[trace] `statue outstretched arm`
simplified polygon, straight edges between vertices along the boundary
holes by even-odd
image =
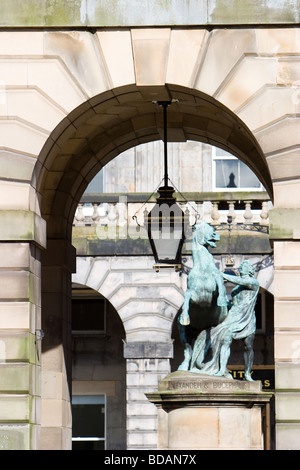
[[[243,277],[241,276],[231,275],[223,273],[223,275],[224,279],[233,283],[236,284],[240,285],[245,286],[251,289],[256,289],[258,284],[258,282],[255,278],[248,276]]]

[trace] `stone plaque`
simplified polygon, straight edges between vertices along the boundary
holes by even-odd
[[[159,384],[158,390],[162,392],[173,391],[179,394],[188,392],[209,393],[207,394],[216,393],[244,392],[251,393],[259,393],[262,389],[260,381],[253,381],[239,380],[222,377],[210,376],[191,372],[177,371],[165,377]]]

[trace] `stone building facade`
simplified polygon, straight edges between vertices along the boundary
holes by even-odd
[[[71,444],[72,327],[72,280],[102,293],[118,313],[109,328],[116,328],[125,341],[118,385],[107,368],[104,383],[90,383],[89,396],[105,394],[113,407],[116,394],[127,382],[126,412],[120,420],[126,422],[127,438],[122,434],[118,440],[128,448],[155,447],[153,411],[141,405],[144,390],[156,386],[158,379],[170,370],[173,322],[183,297],[178,286],[185,279],[172,272],[155,274],[150,256],[134,257],[129,273],[121,256],[93,257],[76,254],[72,241],[74,215],[85,190],[99,170],[125,150],[162,138],[162,115],[155,102],[161,100],[172,100],[168,124],[170,141],[180,142],[193,141],[213,145],[236,156],[253,170],[262,183],[273,206],[269,213],[269,237],[274,257],[274,313],[273,317],[274,345],[276,449],[298,449],[300,432],[299,377],[300,338],[299,305],[300,249],[299,186],[299,69],[300,39],[298,2],[219,1],[154,2],[145,11],[140,5],[115,3],[80,0],[59,3],[51,0],[2,1],[0,8],[0,192],[0,261],[1,265],[0,334],[1,367],[0,382],[0,447],[4,449],[69,449]],[[81,396],[84,383],[80,370],[75,368],[73,395]],[[76,339],[79,352],[85,349],[83,338]],[[86,247],[92,249],[91,239],[87,237]]]

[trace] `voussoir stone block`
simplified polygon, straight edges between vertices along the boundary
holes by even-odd
[[[205,42],[205,40],[208,36],[205,30],[177,30],[175,29],[171,31],[170,47],[166,80],[167,83],[178,83],[188,86],[192,86],[195,79],[195,74],[201,60]]]
[[[235,111],[240,107],[253,95],[267,83],[276,83],[277,60],[271,58],[266,60],[258,57],[245,57],[236,68],[234,73],[227,82],[225,81],[219,92],[216,95],[217,99],[219,100],[233,111]]]
[[[274,155],[269,156],[267,159],[268,165],[273,179],[284,178],[288,179],[299,178],[300,174],[300,166],[299,151],[294,149],[289,149],[291,150],[283,151]]]
[[[136,82],[139,85],[161,85],[165,83],[169,49],[170,33],[170,29],[166,28],[153,30],[149,29],[135,29],[131,30],[135,70]]]
[[[100,46],[106,62],[112,82],[115,87],[120,86],[126,83],[134,83],[135,79],[134,74],[134,68],[132,50],[131,35],[130,31],[97,31],[97,35],[100,42]],[[119,55],[114,54],[117,49],[119,51]]]
[[[57,56],[65,63],[69,71],[90,97],[105,91],[109,88],[109,80],[106,71],[106,65],[102,59],[99,50],[98,42],[94,35],[88,32],[80,31],[54,31],[45,33],[44,46],[45,54]]]
[[[210,33],[209,44],[205,52],[205,58],[201,66],[196,83],[196,87],[200,90],[211,95],[215,94],[228,75],[245,53],[252,53],[256,52],[256,43],[255,32],[248,29],[217,29]],[[226,55],[223,54],[226,49]]]

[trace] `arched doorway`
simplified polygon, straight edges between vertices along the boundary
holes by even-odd
[[[72,450],[98,450],[111,449],[118,450],[126,448],[126,364],[123,355],[122,341],[125,337],[123,325],[118,314],[110,302],[96,291],[85,286],[73,283],[72,288]]]
[[[42,277],[43,281],[42,310],[42,324],[46,339],[43,345],[43,354],[42,373],[49,378],[60,375],[61,385],[59,395],[55,401],[64,419],[60,426],[42,430],[42,440],[47,441],[51,435],[57,446],[68,446],[71,438],[70,424],[71,354],[71,274],[75,269],[75,252],[71,245],[72,223],[77,205],[86,187],[101,167],[123,151],[140,143],[161,139],[163,134],[163,124],[161,111],[155,102],[168,98],[173,102],[168,114],[169,140],[174,141],[194,140],[215,145],[231,153],[247,164],[259,178],[272,198],[272,185],[268,168],[261,150],[254,136],[238,117],[216,100],[198,91],[173,85],[162,87],[141,87],[130,85],[106,92],[89,100],[69,114],[55,129],[46,143],[41,153],[33,175],[40,203],[41,215],[47,222],[47,248],[42,257]],[[42,402],[45,409],[54,403],[53,397],[47,395]]]

